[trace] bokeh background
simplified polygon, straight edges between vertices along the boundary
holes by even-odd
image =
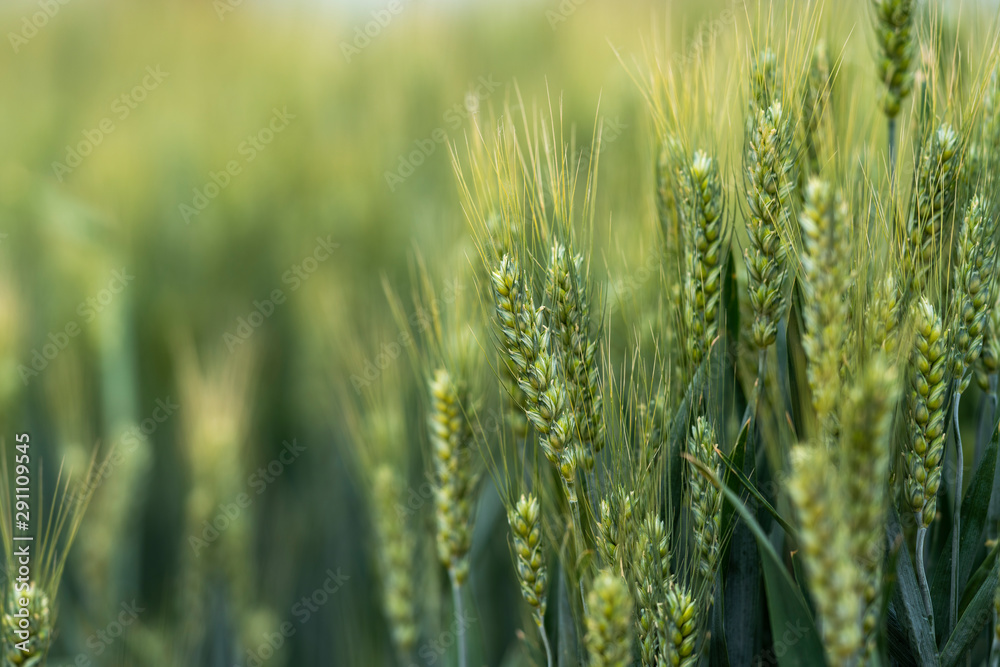
[[[263,0],[5,0],[0,8],[0,403],[4,441],[29,431],[49,489],[61,468],[81,480],[96,446],[100,473],[60,589],[56,638],[48,662],[57,665],[394,665],[379,600],[369,517],[340,404],[363,399],[348,377],[395,335],[381,281],[406,294],[417,250],[431,267],[467,262],[473,251],[446,142],[459,150],[510,101],[561,109],[565,130],[587,144],[601,122],[603,139],[595,234],[603,242],[593,268],[610,293],[626,270],[622,257],[644,258],[654,230],[651,126],[634,70],[653,51],[674,54],[732,27],[743,2],[617,2],[601,0],[441,2],[402,0],[348,3]],[[525,664],[517,634],[522,613],[498,501],[485,491],[473,545],[471,654],[475,664]],[[416,563],[428,628],[445,622],[433,612],[447,585],[430,559]],[[418,654],[420,664],[450,664],[452,650]]]

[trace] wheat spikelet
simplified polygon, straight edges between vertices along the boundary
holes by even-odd
[[[508,521],[513,538],[516,570],[521,589],[522,595],[532,609],[532,618],[539,629],[543,627],[546,608],[547,582],[547,572],[541,540],[540,505],[537,498],[531,494],[522,495],[508,514]]]
[[[722,285],[722,265],[728,250],[723,207],[722,183],[717,162],[702,151],[697,151],[687,168],[684,191],[688,236],[690,240],[686,255],[685,306],[688,331],[688,354],[696,367],[706,355],[718,334]]]
[[[10,585],[7,597],[7,602],[2,624],[3,644],[3,667],[41,667],[45,662],[53,630],[48,596],[42,588],[31,582],[25,590],[17,591]],[[27,628],[20,623],[25,618],[17,615],[22,608],[27,608]],[[27,607],[20,607],[19,602],[22,598],[27,600]],[[27,632],[27,637],[17,634]]]
[[[550,323],[565,378],[571,413],[575,415],[576,432],[579,448],[578,456],[587,470],[593,469],[595,452],[599,452],[603,445],[604,426],[601,394],[598,385],[598,370],[596,362],[597,342],[591,334],[590,307],[582,254],[571,255],[561,243],[555,243],[552,250],[548,274],[547,297],[551,306]]]
[[[625,582],[610,570],[601,570],[595,578],[588,596],[588,607],[585,642],[592,667],[625,667],[631,663],[631,639],[630,628],[632,616],[632,601]]]
[[[805,331],[802,342],[808,360],[807,375],[818,420],[825,433],[831,432],[830,423],[839,399],[839,378],[848,311],[845,295],[850,279],[846,265],[849,260],[849,241],[850,223],[846,204],[826,181],[814,177],[807,185],[804,205],[800,218],[804,250],[802,259],[805,299],[804,311]]]
[[[926,299],[921,299],[917,306],[915,315],[916,335],[911,361],[913,369],[909,397],[909,411],[911,423],[911,437],[906,455],[907,463],[906,496],[909,508],[917,515],[918,526],[928,527],[933,520],[936,510],[936,500],[941,478],[941,464],[946,436],[945,419],[945,403],[948,395],[946,341],[940,318]]]
[[[794,187],[790,142],[792,125],[782,110],[780,103],[774,103],[768,108],[758,110],[750,120],[748,148],[744,162],[746,174],[746,194],[749,210],[747,222],[749,245],[743,252],[748,274],[749,297],[754,314],[752,329],[752,339],[757,349],[764,350],[775,341],[778,322],[783,315],[786,303],[783,288],[787,274],[786,253],[780,234],[790,209],[790,197]]]
[[[671,581],[667,587],[665,600],[662,606],[662,622],[660,631],[661,653],[661,663],[675,667],[694,667],[698,662],[699,655],[696,651],[698,639],[698,618],[697,607],[689,590],[682,584]]]
[[[885,509],[888,503],[890,448],[889,435],[897,393],[895,370],[886,364],[883,356],[878,355],[870,360],[854,385],[847,394],[841,425],[843,461],[842,469],[850,472],[844,475],[845,494],[851,501],[847,507],[853,561],[858,564],[860,572],[860,596],[862,601],[865,656],[870,658],[875,650],[882,577],[882,568],[885,534]]]
[[[875,0],[875,33],[879,48],[877,64],[879,78],[886,87],[882,102],[883,111],[890,118],[896,117],[900,110],[902,103],[912,90],[913,76],[911,69],[915,51],[916,39],[914,20],[914,0]]]
[[[860,584],[857,568],[851,558],[851,540],[844,513],[843,491],[828,448],[821,446],[797,446],[792,453],[792,476],[788,485],[790,495],[799,515],[799,545],[812,596],[815,603],[823,642],[830,664],[847,665],[856,660],[862,647]]]

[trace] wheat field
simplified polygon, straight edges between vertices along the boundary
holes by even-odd
[[[1000,412],[997,401],[1000,372],[1000,10],[994,2],[929,0],[459,1],[11,0],[0,8],[6,44],[0,50],[0,453],[0,664],[23,667],[370,665],[404,666],[1000,666]]]

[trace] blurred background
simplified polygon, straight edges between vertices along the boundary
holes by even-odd
[[[600,122],[603,136],[595,235],[602,240],[593,268],[612,285],[625,257],[644,257],[653,241],[653,150],[647,110],[630,72],[654,47],[673,54],[733,24],[743,2],[614,2],[603,0],[440,2],[397,0],[347,3],[246,0],[5,0],[0,11],[5,43],[0,49],[0,408],[6,443],[28,431],[48,489],[61,467],[81,480],[96,446],[99,466],[91,503],[73,546],[58,597],[58,617],[49,665],[394,665],[379,601],[369,516],[339,403],[364,398],[348,378],[398,335],[389,315],[381,280],[406,294],[417,249],[431,267],[468,263],[473,253],[447,146],[463,150],[473,128],[496,116],[519,87],[526,105],[561,107],[566,130],[587,144]],[[526,664],[518,648],[520,605],[498,503],[486,491],[473,543],[471,654],[475,664]],[[439,574],[420,575],[428,627],[444,622],[432,612],[447,583]],[[436,646],[418,655],[419,664],[449,664],[453,652]]]

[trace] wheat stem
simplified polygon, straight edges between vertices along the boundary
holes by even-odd
[[[573,522],[573,529],[577,560],[577,564],[579,564],[579,559],[583,557],[584,552],[582,532],[582,526],[581,515],[577,498],[575,492],[570,489],[567,484],[567,493],[572,514]],[[582,576],[580,578],[579,584],[584,614],[587,614],[587,597]]]
[[[927,527],[922,525],[917,530],[915,549],[916,553],[916,565],[918,581],[925,610],[925,617],[931,630],[930,631],[931,636],[935,636],[934,627],[934,619],[929,586],[926,575],[924,559],[924,554],[927,531]]]
[[[455,632],[457,639],[458,663],[459,667],[467,667],[466,631],[463,629],[464,617],[464,609],[461,591],[462,586],[454,569],[449,569],[449,576],[451,583],[456,628]]]
[[[546,663],[547,667],[554,667],[552,649],[543,625],[538,625],[539,632],[546,655]]]
[[[890,186],[894,192],[895,189],[896,144],[896,117],[890,117],[887,119],[888,135],[888,158],[889,168]]]
[[[962,393],[956,389],[954,396],[953,417],[955,441],[955,459],[956,473],[952,538],[952,555],[950,585],[949,623],[948,627],[949,631],[953,628],[957,618],[958,587],[961,526],[961,515],[964,457],[959,420],[959,407]]]

